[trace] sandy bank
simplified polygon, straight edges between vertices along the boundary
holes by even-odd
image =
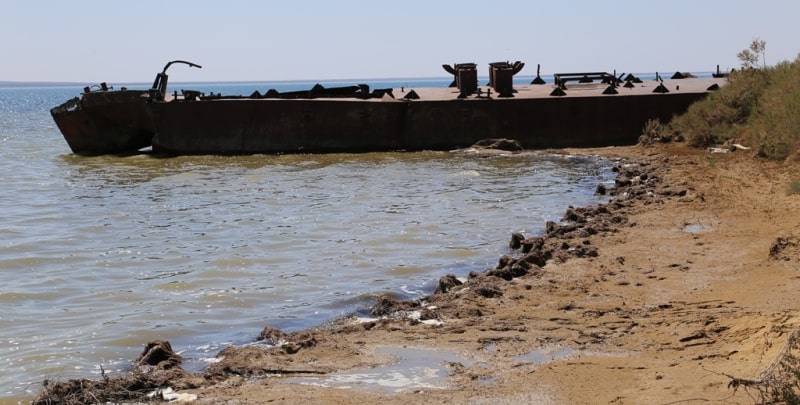
[[[790,333],[798,327],[800,237],[800,196],[786,193],[799,164],[765,162],[744,151],[726,154],[712,154],[677,144],[655,146],[568,150],[564,153],[601,155],[618,160],[620,172],[612,201],[599,207],[565,209],[565,222],[542,224],[543,236],[523,235],[518,248],[498,261],[498,268],[472,277],[466,284],[443,277],[441,291],[424,302],[399,303],[388,300],[376,304],[374,320],[338,324],[288,335],[266,329],[259,344],[221,351],[220,362],[212,364],[204,375],[190,375],[177,368],[144,367],[137,377],[143,386],[155,382],[198,396],[197,403],[250,404],[273,403],[581,403],[646,404],[671,403],[753,403],[759,394],[756,387],[730,386],[731,376],[758,380],[779,355]],[[400,358],[407,366],[380,374]],[[404,373],[419,366],[422,374]],[[275,348],[265,343],[283,343]]]

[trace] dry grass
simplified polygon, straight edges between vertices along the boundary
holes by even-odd
[[[758,404],[800,404],[800,356],[800,330],[796,329],[791,333],[779,354],[770,366],[762,372],[760,379],[756,380],[739,378],[726,374],[730,379],[728,386],[736,391],[741,388],[748,392]]]
[[[661,128],[649,126],[645,129],[651,137],[668,138],[677,134],[683,137],[691,146],[700,147],[730,143],[741,143],[756,149],[762,157],[775,160],[780,160],[797,155],[800,150],[800,59],[790,62],[782,62],[775,66],[758,69],[748,69],[732,72],[728,79],[728,84],[702,101],[693,104],[685,114],[674,118],[671,122]],[[652,135],[653,129],[660,129],[664,135]]]

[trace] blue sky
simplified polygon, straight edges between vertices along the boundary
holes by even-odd
[[[266,1],[145,0],[129,1],[74,0],[70,1],[0,0],[0,81],[149,82],[168,60],[183,59],[203,65],[203,70],[174,65],[169,72],[172,81],[248,81],[444,77],[443,63],[478,62],[479,74],[486,75],[488,62],[521,60],[527,64],[521,75],[535,75],[537,63],[542,65],[542,73],[597,71],[640,73],[713,70],[718,63],[723,70],[741,65],[735,55],[757,37],[767,41],[766,56],[768,64],[795,59],[800,51],[800,2],[787,0],[737,1],[567,1],[437,0],[376,1],[358,0],[318,1],[300,0]]]

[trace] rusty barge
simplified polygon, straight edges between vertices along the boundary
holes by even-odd
[[[201,66],[185,61],[176,60],[167,63],[161,73],[157,74],[152,88],[147,90],[130,90],[124,87],[119,90],[110,89],[106,83],[101,83],[96,90],[86,86],[80,98],[76,97],[50,110],[51,115],[73,153],[80,155],[125,154],[134,152],[152,145],[152,139],[155,134],[152,118],[147,107],[151,101],[162,101],[166,99],[168,80],[167,69],[173,64],[178,63],[200,68]]]
[[[250,96],[206,95],[193,90],[168,95],[166,69],[172,63],[179,62],[200,67],[185,61],[172,61],[158,75],[152,89],[145,91],[85,91],[81,99],[71,100],[79,107],[69,108],[66,103],[50,111],[74,153],[79,154],[131,153],[150,145],[154,153],[172,155],[220,154],[225,155],[254,154],[445,150],[468,147],[486,138],[506,138],[518,140],[526,149],[634,144],[649,119],[667,120],[724,83],[724,78],[697,79],[674,76],[670,79],[644,82],[629,74],[627,78],[602,72],[554,74],[554,83],[547,84],[538,76],[530,85],[514,85],[512,79],[525,65],[519,62],[490,64],[488,85],[479,86],[476,64],[443,65],[454,76],[453,87],[405,89],[371,89],[365,85],[325,88],[318,85],[309,90],[282,93],[272,90],[262,93],[255,91]],[[105,105],[89,102],[104,97]]]

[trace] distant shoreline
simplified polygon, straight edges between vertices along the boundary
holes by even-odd
[[[61,82],[22,82],[4,81],[0,81],[0,88],[26,87],[51,87],[74,86],[82,86],[84,85],[79,83]]]
[[[224,85],[247,84],[272,83],[308,83],[312,82],[329,83],[336,83],[367,82],[404,81],[450,80],[450,77],[440,77],[388,78],[353,79],[324,79],[270,80],[240,80],[218,81],[180,81],[170,82],[173,84],[188,84],[211,85],[221,84]],[[38,81],[0,81],[0,88],[25,87],[81,87],[99,84],[101,82],[94,82],[90,83],[82,82],[60,82]],[[151,82],[107,82],[111,85],[116,86],[150,86]]]
[[[404,81],[450,80],[450,77],[417,77],[415,78],[382,78],[360,79],[326,79],[282,80],[254,80],[208,81],[181,81],[169,82],[173,84],[224,85],[249,84],[270,83],[309,83],[313,82],[328,83],[380,82],[391,81]],[[0,88],[27,87],[81,87],[99,84],[100,82],[87,83],[85,82],[74,82],[22,81],[0,81]],[[116,86],[150,86],[151,82],[107,82],[111,85]]]

